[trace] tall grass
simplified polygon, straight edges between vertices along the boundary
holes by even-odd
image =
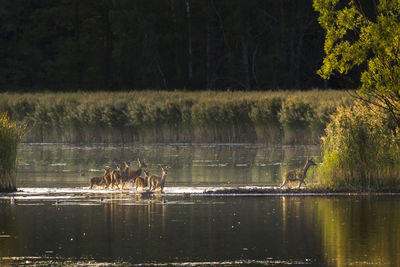
[[[0,192],[9,192],[16,191],[16,179],[15,179],[17,148],[18,144],[21,142],[24,132],[24,128],[19,126],[14,122],[9,119],[7,113],[2,113],[0,116]]]
[[[255,92],[216,92],[212,91],[190,92],[176,91],[170,92],[158,91],[124,92],[108,93],[104,92],[90,93],[60,93],[20,94],[6,93],[0,94],[0,111],[7,111],[13,119],[27,124],[30,130],[25,139],[28,142],[188,142],[252,142],[275,143],[310,143],[317,142],[324,129],[329,117],[337,107],[351,104],[351,99],[345,92],[330,90],[324,91],[314,90],[305,92],[299,91]]]
[[[318,175],[320,185],[325,187],[338,188],[344,187],[346,188],[353,187],[359,189],[395,188],[400,186],[400,132],[391,121],[389,115],[371,105],[367,105],[357,102],[354,107],[339,108],[337,113],[329,124],[326,130],[326,137],[323,144],[323,165],[320,167]]]

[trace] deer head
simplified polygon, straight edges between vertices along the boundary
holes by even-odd
[[[312,158],[307,158],[306,163],[306,167],[307,165],[310,166],[316,165],[318,164],[314,163]]]
[[[137,161],[138,161],[139,168],[143,168],[143,169],[147,168],[147,166],[144,161],[141,161],[138,157]]]

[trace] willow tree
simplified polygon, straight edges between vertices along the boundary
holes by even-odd
[[[9,119],[7,113],[0,114],[0,192],[9,192],[16,191],[16,166],[17,146],[22,140],[23,135],[24,131],[24,127],[19,126],[14,122]]]
[[[317,74],[328,80],[333,74],[346,74],[355,67],[361,69],[361,87],[357,92],[357,96],[368,102],[385,109],[391,114],[397,126],[400,127],[400,0],[370,0],[366,1],[350,0],[314,0],[314,8],[320,13],[319,23],[326,31],[324,50],[326,54],[321,68]]]

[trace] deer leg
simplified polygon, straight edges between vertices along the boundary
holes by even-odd
[[[299,184],[298,188],[300,188],[303,182],[304,184],[304,181],[302,180],[298,180],[300,181]]]
[[[115,184],[116,184],[117,189],[119,189],[120,181],[121,180],[117,179]]]
[[[281,188],[285,185],[287,184],[287,180],[286,180],[280,185],[280,189]]]

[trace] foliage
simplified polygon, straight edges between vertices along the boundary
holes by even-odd
[[[324,128],[329,114],[333,113],[337,106],[351,104],[347,95],[341,91],[327,90],[322,92],[315,90],[309,92],[293,91],[289,93],[285,91],[267,92],[216,92],[212,91],[188,92],[140,91],[107,93],[103,92],[87,93],[0,94],[0,111],[8,111],[13,119],[27,124],[31,129],[25,141],[68,142],[126,142],[139,141],[162,142],[166,141],[209,142],[263,142],[278,143],[282,141],[281,135],[294,135],[301,130],[305,130],[309,135],[297,139],[299,143],[315,142],[315,138],[310,140],[310,134],[315,133],[316,138]]]
[[[360,96],[369,102],[388,110],[400,127],[400,9],[399,1],[349,1],[327,0],[314,0],[314,8],[320,13],[319,22],[326,31],[325,44],[324,48],[326,55],[319,73],[323,77],[327,79],[335,73],[346,74],[355,67],[359,67],[362,71],[361,78],[362,87],[358,92]]]
[[[16,191],[15,172],[16,167],[15,165],[17,153],[17,146],[22,140],[25,131],[24,127],[18,126],[15,122],[11,121],[6,113],[2,113],[0,116],[0,192],[9,191]]]
[[[368,105],[358,102],[353,107],[340,107],[338,111],[326,128],[326,137],[323,143],[323,164],[319,170],[319,184],[323,186],[336,188],[345,187],[353,187],[362,189],[391,187],[400,185],[400,141],[399,128],[391,129],[392,120],[388,113],[382,112],[382,110],[373,105]]]
[[[236,88],[244,90],[252,89],[263,90],[267,88],[303,89],[323,86],[323,82],[314,72],[319,65],[323,41],[315,12],[312,7],[312,0],[255,0],[251,1],[225,0],[188,1],[184,0],[121,0],[117,1],[103,0],[24,1],[20,0],[0,0],[0,57],[2,61],[0,68],[0,85],[2,89],[69,91],[84,90],[160,89],[223,89]],[[188,65],[191,61],[193,75],[189,75]],[[188,45],[190,39],[193,47],[190,56]],[[186,11],[186,3],[190,4],[190,17]],[[331,87],[346,86],[332,83]]]

